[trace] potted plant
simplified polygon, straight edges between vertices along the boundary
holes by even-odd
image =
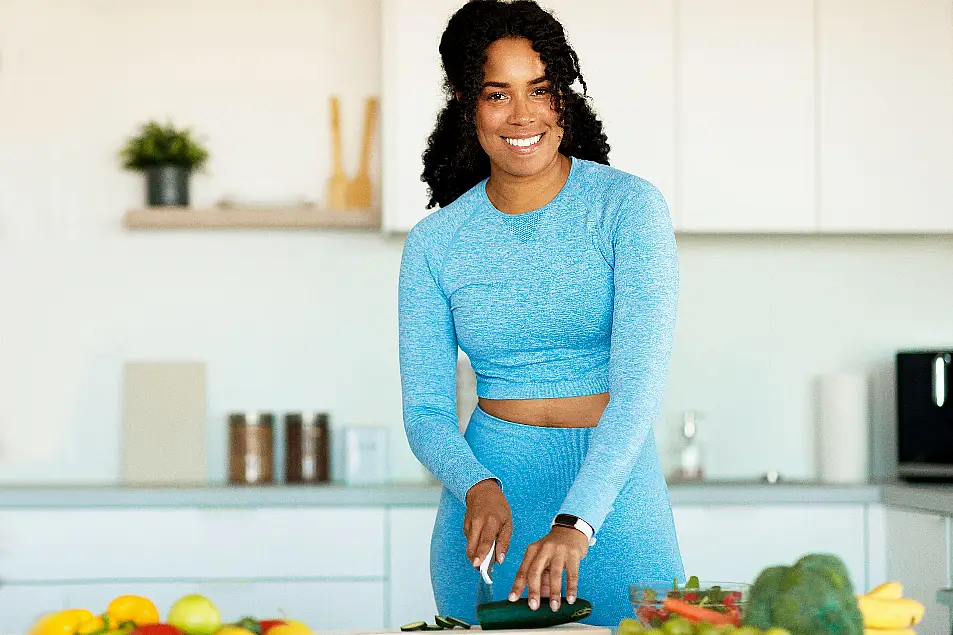
[[[190,129],[178,129],[170,122],[164,125],[156,121],[150,121],[141,126],[138,134],[129,138],[119,154],[125,169],[143,172],[146,176],[148,206],[188,206],[190,197],[189,188],[191,173],[203,170],[209,156],[208,151],[193,135]]]

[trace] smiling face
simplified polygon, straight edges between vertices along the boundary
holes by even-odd
[[[494,170],[501,170],[513,176],[533,176],[556,161],[563,131],[557,124],[558,115],[553,108],[550,83],[545,76],[545,66],[527,38],[504,38],[492,43],[487,50],[487,59],[484,69],[484,84],[476,105],[476,127],[480,144],[489,157]]]

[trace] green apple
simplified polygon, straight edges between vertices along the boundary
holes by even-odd
[[[221,628],[222,624],[220,613],[215,605],[207,598],[198,594],[191,594],[182,597],[173,604],[168,613],[166,622],[178,628],[187,635],[212,635]]]

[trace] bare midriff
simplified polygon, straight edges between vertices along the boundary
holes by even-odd
[[[596,427],[609,401],[609,392],[598,394],[561,398],[527,399],[492,399],[478,398],[479,407],[486,413],[496,418],[515,423],[534,426],[560,428],[581,428]]]

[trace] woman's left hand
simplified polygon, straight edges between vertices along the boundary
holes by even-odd
[[[539,608],[541,594],[548,595],[552,611],[557,611],[560,605],[563,570],[566,572],[566,597],[569,604],[574,603],[577,596],[579,563],[588,552],[588,539],[581,531],[568,527],[554,526],[546,536],[528,546],[515,578],[513,587],[509,596],[509,601],[516,601],[528,585],[528,598],[530,606],[533,610]]]

